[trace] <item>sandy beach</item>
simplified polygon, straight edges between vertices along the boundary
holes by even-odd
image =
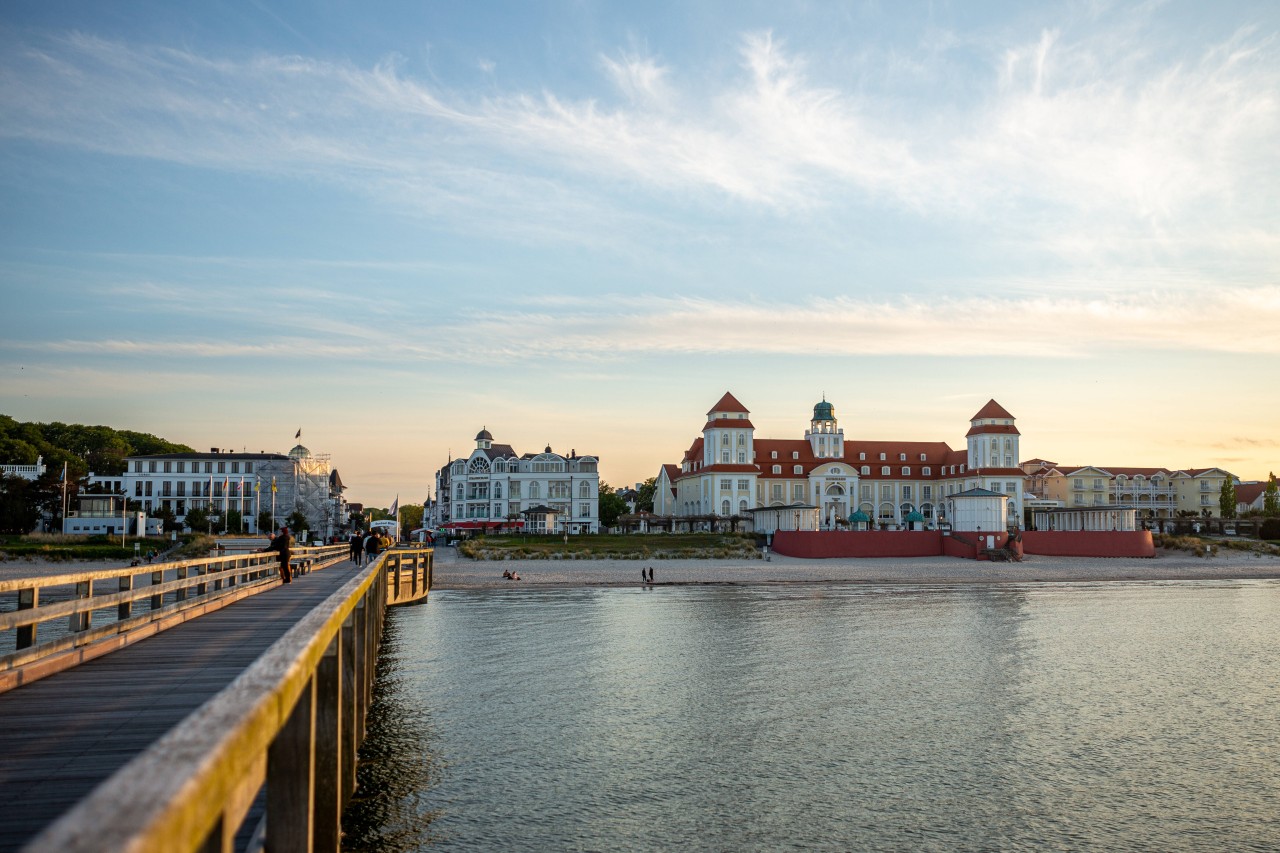
[[[442,547],[435,550],[434,589],[469,589],[517,586],[639,586],[641,567],[652,567],[657,585],[716,583],[748,584],[830,582],[939,585],[985,583],[1137,581],[1280,578],[1280,558],[1226,551],[1203,559],[1181,551],[1160,551],[1153,559],[1028,557],[1021,563],[992,563],[945,557],[810,560],[773,555],[769,560],[575,560],[475,561],[457,557],[454,548]],[[18,559],[0,561],[0,580],[116,568],[122,564],[111,561],[47,561]],[[501,578],[504,570],[516,571],[522,578],[518,584]]]
[[[512,586],[581,586],[640,585],[640,567],[652,567],[657,585],[715,583],[752,584],[822,582],[931,585],[989,583],[1136,581],[1280,578],[1280,557],[1255,556],[1232,551],[1202,559],[1182,551],[1159,552],[1155,558],[1065,558],[1030,556],[1020,563],[992,563],[945,557],[811,560],[772,555],[769,560],[665,560],[475,561],[457,558],[453,548],[436,548],[434,589],[467,589]],[[515,570],[522,578],[519,582],[504,580],[503,570]]]

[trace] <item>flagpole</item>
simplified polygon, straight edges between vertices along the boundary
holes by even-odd
[[[62,513],[61,520],[62,532],[66,533],[65,515],[66,517],[67,489],[67,461],[64,460],[64,468],[62,476]],[[122,481],[122,490],[125,484]]]
[[[261,533],[259,520],[261,515],[260,500],[260,478],[255,474],[255,512],[254,525],[256,533]]]

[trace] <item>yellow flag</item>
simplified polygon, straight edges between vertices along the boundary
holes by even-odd
[[[271,491],[274,493],[277,491],[276,480],[275,476],[273,476],[272,481],[271,487]]]

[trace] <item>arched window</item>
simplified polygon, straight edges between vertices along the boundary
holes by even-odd
[[[723,433],[721,443],[724,445],[728,445],[730,441],[728,433]]]
[[[483,457],[477,457],[470,461],[468,468],[470,473],[483,473],[488,472],[490,468],[488,460]]]
[[[747,507],[747,500],[740,500],[739,505],[739,514],[745,514]]]
[[[739,434],[738,437],[737,443],[739,447],[745,447],[745,434]]]
[[[590,488],[589,481],[583,481],[580,485],[580,499],[587,499],[590,495]]]
[[[502,499],[502,487],[501,483],[494,483],[493,488],[493,497],[496,499]]]
[[[722,510],[721,514],[727,517],[730,513],[730,503],[727,499],[722,502]]]
[[[870,475],[870,466],[861,466],[861,474],[865,476]]]

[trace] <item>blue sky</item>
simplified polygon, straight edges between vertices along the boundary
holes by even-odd
[[[798,436],[824,393],[850,437],[963,441],[968,417],[992,396],[1019,417],[1024,454],[1074,464],[1223,466],[1249,480],[1280,466],[1280,396],[1267,391],[1280,369],[1280,6],[1272,2],[1111,4],[525,3],[6,3],[0,13],[0,352],[0,411],[23,420],[65,420],[144,430],[195,446],[287,450],[299,425],[310,448],[331,453],[355,501],[422,500],[432,471],[485,427],[520,450],[557,449],[600,454],[606,481],[633,483],[676,461],[726,388],[750,407],[760,436]]]

